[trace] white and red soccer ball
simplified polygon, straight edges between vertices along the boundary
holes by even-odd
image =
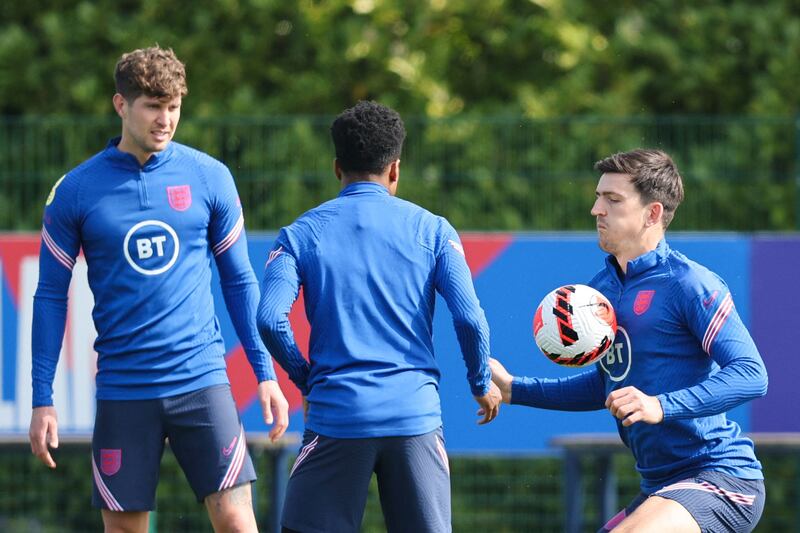
[[[611,348],[617,331],[616,315],[609,301],[598,291],[586,285],[575,284],[562,286],[549,293],[538,306],[533,320],[533,331],[536,344],[551,361],[561,365],[579,367],[594,363]]]

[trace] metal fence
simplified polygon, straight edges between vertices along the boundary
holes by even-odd
[[[411,117],[406,120],[408,135],[402,158],[400,195],[448,218],[461,230],[535,230],[594,229],[590,211],[597,175],[592,169],[593,162],[615,152],[643,146],[663,148],[674,156],[684,176],[687,194],[672,227],[678,230],[775,231],[800,229],[799,124],[793,117],[672,117],[638,118],[576,117],[533,121],[511,116],[482,116],[437,120]],[[336,194],[339,185],[332,173],[333,153],[328,131],[332,116],[184,118],[175,139],[207,152],[229,165],[237,181],[250,229],[276,229],[291,222],[299,214]],[[120,130],[117,117],[37,117],[0,119],[0,229],[37,229],[43,204],[51,185],[68,170],[101,149]]]

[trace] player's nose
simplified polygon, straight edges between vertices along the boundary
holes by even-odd
[[[603,212],[601,204],[601,199],[597,198],[594,203],[589,213],[593,216],[598,216],[603,214]]]
[[[168,109],[161,109],[159,113],[156,116],[156,123],[161,126],[167,126],[170,122],[170,115]]]

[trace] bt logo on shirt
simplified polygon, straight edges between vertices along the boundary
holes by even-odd
[[[123,249],[125,257],[132,268],[143,275],[159,275],[170,269],[176,262],[179,252],[180,244],[176,232],[166,223],[156,220],[145,220],[134,225],[128,232],[124,240]]]
[[[632,361],[632,348],[630,339],[627,332],[624,327],[618,325],[618,328],[614,343],[611,349],[602,357],[598,361],[601,367],[607,374],[610,380],[616,382],[623,381],[627,376],[630,370]]]

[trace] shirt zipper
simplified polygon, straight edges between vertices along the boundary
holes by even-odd
[[[145,209],[149,208],[149,199],[146,180],[146,172],[140,169],[139,172],[139,189],[140,209]]]

